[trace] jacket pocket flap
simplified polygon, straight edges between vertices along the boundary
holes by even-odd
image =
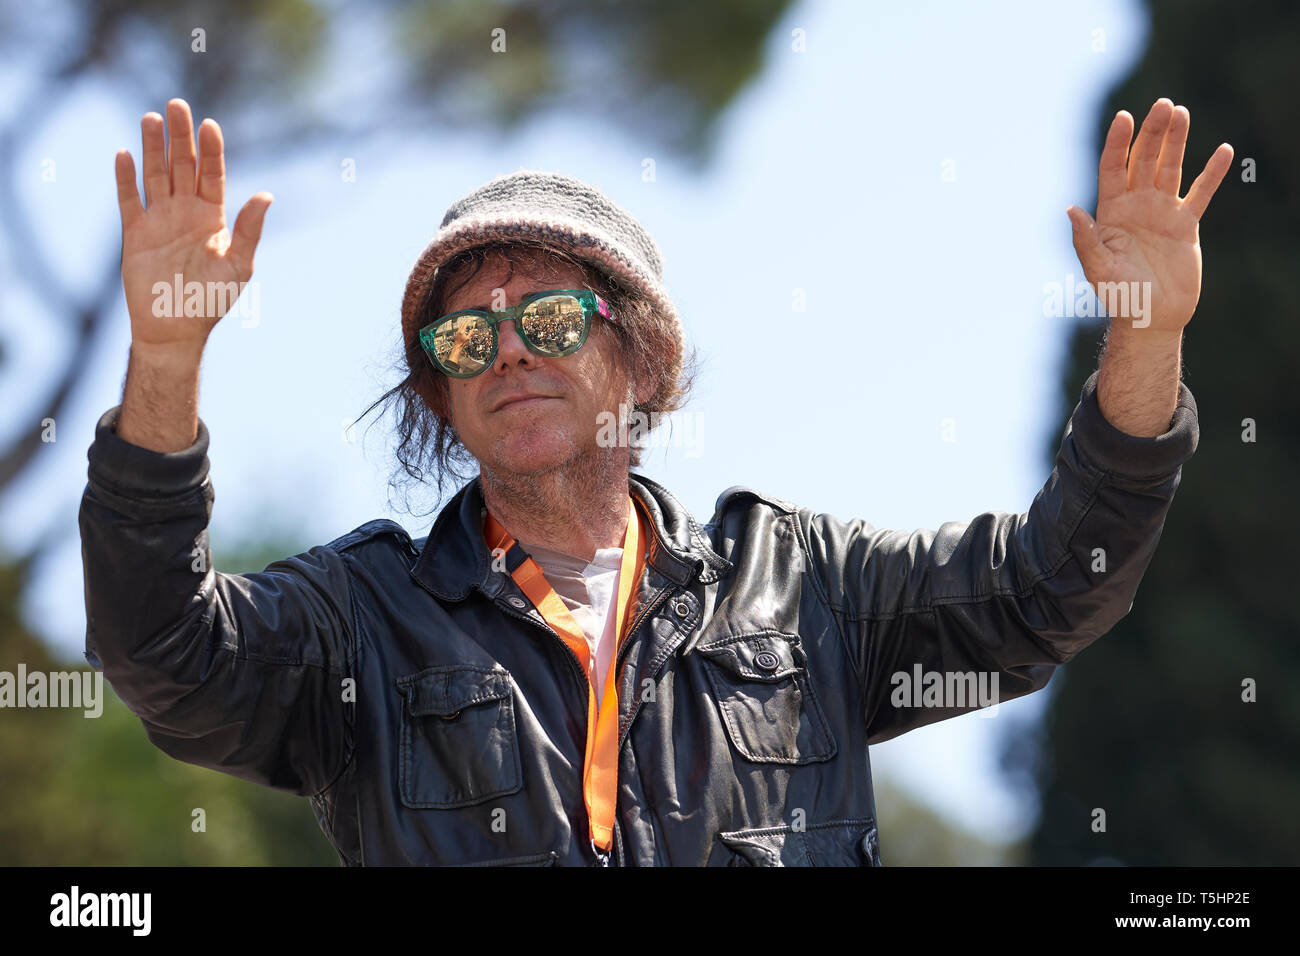
[[[877,830],[874,818],[859,818],[804,825],[800,829],[788,825],[718,833],[718,839],[735,854],[728,866],[880,866]]]
[[[396,680],[405,697],[408,710],[412,716],[453,716],[464,708],[488,701],[508,698],[512,692],[507,672],[464,665],[434,667]]]
[[[769,682],[780,681],[800,671],[803,663],[803,652],[792,641],[775,632],[764,632],[731,639],[717,644],[698,646],[695,650],[715,664],[746,680]]]

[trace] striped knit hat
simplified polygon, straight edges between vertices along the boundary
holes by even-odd
[[[408,278],[402,305],[402,328],[405,344],[415,340],[437,269],[458,253],[475,246],[521,238],[536,239],[562,249],[626,283],[650,299],[669,326],[678,347],[672,375],[675,379],[682,359],[683,339],[680,318],[662,283],[663,259],[657,244],[635,218],[594,187],[564,174],[523,169],[493,179],[453,203]]]

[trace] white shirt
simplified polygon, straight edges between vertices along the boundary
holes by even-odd
[[[623,551],[622,547],[598,549],[590,563],[577,556],[520,541],[520,545],[541,567],[547,581],[561,599],[587,638],[592,671],[588,676],[595,688],[597,711],[602,703],[606,678],[612,661],[615,642],[615,613]]]

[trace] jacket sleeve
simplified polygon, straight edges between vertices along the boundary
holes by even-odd
[[[350,758],[351,710],[344,703],[344,679],[350,675],[353,632],[349,578],[343,556],[326,546],[271,563],[264,571],[237,576],[212,568],[207,529],[215,494],[209,477],[208,430],[200,418],[196,443],[183,451],[163,454],[127,442],[115,433],[119,404],[100,417],[89,453],[88,481],[79,510],[87,620],[86,657],[144,725],[150,741],[176,759],[302,795],[314,795],[328,786]]]
[[[985,513],[966,523],[946,522],[937,529],[907,532],[876,529],[860,520],[845,521],[803,508],[801,515],[814,577],[837,618],[864,691],[864,715],[872,744],[979,707],[981,703],[1010,700],[1045,687],[1055,669],[1112,628],[1131,609],[1138,584],[1153,556],[1184,462],[1194,453],[1198,439],[1197,410],[1192,394],[1183,384],[1169,431],[1152,439],[1129,436],[1108,423],[1097,404],[1095,371],[1085,384],[1058,451],[1052,473],[1025,514]],[[926,697],[915,685],[950,688],[947,698]]]

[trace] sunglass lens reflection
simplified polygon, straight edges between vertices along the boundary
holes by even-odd
[[[440,362],[447,368],[458,374],[477,373],[486,367],[493,351],[493,332],[489,324],[481,316],[467,315],[455,318],[443,324],[434,332],[434,350]]]
[[[568,295],[554,295],[538,299],[531,303],[522,316],[522,326],[525,335],[535,346],[547,354],[558,356],[566,354],[581,344],[584,321],[583,308],[578,299]]]

